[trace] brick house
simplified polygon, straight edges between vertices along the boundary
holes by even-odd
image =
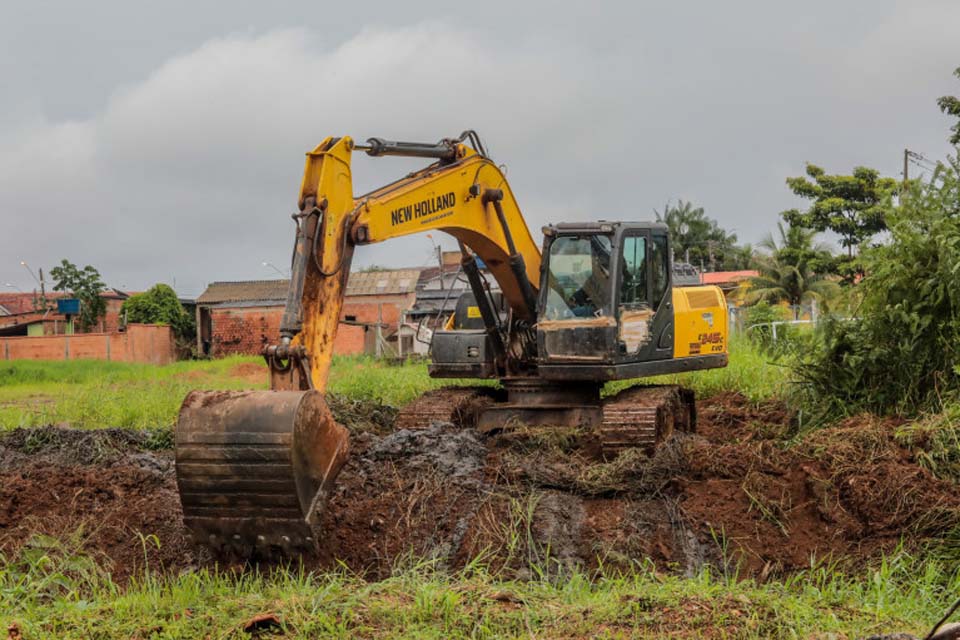
[[[218,357],[234,354],[259,354],[264,345],[277,340],[288,284],[288,280],[268,280],[264,281],[212,282],[196,301],[198,351],[203,354]],[[385,346],[384,338],[397,330],[402,314],[413,306],[420,269],[398,269],[351,273],[335,342],[335,354],[379,353]]]

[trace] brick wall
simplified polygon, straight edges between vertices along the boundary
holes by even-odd
[[[175,345],[171,329],[167,326],[135,324],[130,324],[125,332],[98,333],[0,338],[0,359],[9,360],[21,359],[52,360],[96,359],[126,362],[141,362],[162,365],[175,361]]]
[[[273,306],[269,307],[248,307],[214,308],[210,309],[212,330],[210,355],[219,357],[235,354],[259,354],[264,345],[271,341],[275,341],[279,334],[279,327],[283,311],[282,307]]]
[[[212,333],[210,354],[215,357],[237,354],[259,354],[264,345],[277,340],[283,309],[278,306],[260,307],[214,307],[210,309]],[[384,330],[385,334],[395,330],[399,322],[401,311],[411,307],[415,299],[413,294],[385,296],[356,296],[345,301],[340,321],[364,323],[375,323],[378,319],[378,307],[382,306],[382,322],[388,325]],[[365,327],[340,323],[335,341],[335,354],[358,354],[364,352]]]

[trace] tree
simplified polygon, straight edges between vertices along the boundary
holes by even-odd
[[[725,271],[734,271],[750,269],[754,267],[756,260],[756,253],[753,247],[749,244],[743,245],[735,245],[723,254],[723,260],[721,264],[721,269]]]
[[[780,215],[792,226],[821,232],[829,230],[841,236],[841,245],[847,249],[849,262],[853,260],[855,250],[876,234],[887,229],[886,218],[892,207],[892,196],[898,186],[897,179],[880,177],[878,170],[857,166],[851,175],[829,175],[820,167],[807,163],[806,176],[787,178],[787,184],[796,195],[813,201],[809,209],[803,212],[796,209],[785,211]]]
[[[798,368],[810,404],[830,418],[864,411],[913,415],[920,412],[939,412],[960,394],[960,289],[956,285],[956,274],[960,272],[960,162],[955,157],[937,166],[928,182],[914,182],[889,217],[890,241],[864,251],[867,276],[856,286],[861,298],[857,322],[827,321],[819,332],[823,348],[811,352]]]
[[[195,336],[195,324],[193,318],[185,311],[173,289],[166,284],[158,283],[145,292],[130,297],[123,304],[121,312],[128,322],[159,324],[165,324],[171,326],[177,338],[182,341],[191,341]]]
[[[946,114],[955,117],[960,118],[960,98],[953,96],[943,96],[938,99],[937,103],[941,111]],[[951,129],[953,133],[949,140],[952,145],[960,145],[960,119]],[[954,75],[960,78],[960,67],[954,70]]]
[[[837,291],[837,284],[829,280],[822,274],[815,271],[814,267],[829,259],[830,254],[824,245],[814,243],[816,232],[797,227],[786,226],[778,222],[779,244],[770,233],[759,245],[769,251],[771,255],[758,258],[759,276],[752,278],[748,301],[774,303],[786,302],[793,307],[795,319],[799,317],[800,304],[813,299],[820,300],[827,299]]]
[[[667,203],[662,212],[654,211],[658,221],[665,223],[668,227],[674,252],[678,259],[687,260],[696,265],[703,264],[714,270],[718,264],[723,265],[728,257],[736,253],[736,235],[727,232],[720,227],[716,221],[708,217],[702,207],[694,207],[692,203],[679,200],[676,206]]]
[[[51,269],[50,273],[55,282],[54,291],[68,291],[80,301],[80,312],[79,319],[81,331],[86,333],[106,314],[106,303],[101,294],[106,288],[98,271],[93,267],[88,265],[81,269],[64,258],[59,265]]]

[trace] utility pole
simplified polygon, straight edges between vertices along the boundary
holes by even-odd
[[[908,185],[908,174],[909,158],[910,152],[905,147],[903,157],[903,185],[905,190]]]
[[[43,310],[46,311],[48,306],[48,303],[45,292],[45,281],[42,268],[38,268],[40,282],[41,292],[41,303],[43,306]]]

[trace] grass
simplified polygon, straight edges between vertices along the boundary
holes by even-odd
[[[694,389],[698,398],[708,397],[724,392],[738,392],[743,394],[754,403],[782,396],[789,381],[790,370],[788,366],[776,362],[750,341],[744,338],[734,337],[730,343],[730,356],[728,367],[652,378],[643,381],[662,384],[679,384]],[[638,382],[637,380],[626,380],[608,383],[605,389],[605,394],[611,394]]]
[[[193,389],[227,390],[268,388],[266,369],[258,380],[257,371],[263,360],[255,357],[232,357],[220,360],[180,362],[165,366],[84,360],[60,362],[14,361],[0,364],[0,429],[66,423],[75,428],[117,427],[139,429],[167,429],[172,426],[184,397]],[[426,363],[410,363],[398,366],[363,357],[341,357],[335,359],[329,382],[329,391],[352,399],[377,400],[396,406],[404,405],[428,389],[469,381],[434,380],[428,376]]]
[[[924,632],[936,621],[960,588],[960,573],[931,561],[923,561],[901,552],[886,559],[865,579],[848,577],[829,566],[817,566],[784,582],[760,584],[703,571],[694,578],[668,577],[643,564],[628,574],[588,575],[572,571],[550,579],[548,571],[537,572],[539,579],[513,582],[499,579],[477,563],[458,573],[439,572],[426,562],[400,570],[384,581],[368,582],[342,571],[311,573],[296,569],[237,574],[204,569],[176,576],[150,571],[126,587],[113,583],[92,561],[73,552],[69,540],[62,542],[47,538],[33,542],[20,557],[0,564],[0,624],[17,626],[25,638],[243,638],[243,625],[257,614],[273,614],[288,637],[354,637],[480,638],[505,637],[666,637],[801,638],[850,637],[890,631]]]
[[[0,364],[0,429],[67,423],[74,428],[113,427],[160,430],[169,429],[173,424],[183,398],[193,389],[227,390],[267,388],[266,370],[260,380],[255,373],[262,360],[255,357],[232,357],[214,361],[186,361],[164,366],[84,360],[60,362],[13,361]],[[390,364],[367,357],[339,357],[334,360],[328,387],[331,392],[356,400],[377,400],[393,406],[401,406],[428,390],[447,385],[478,383],[470,380],[441,380],[429,378],[425,363]],[[725,391],[741,391],[755,402],[777,396],[784,387],[787,369],[772,363],[747,340],[733,341],[730,363],[726,368],[651,379],[661,383],[679,383],[692,387],[701,398]],[[613,393],[637,381],[620,381],[607,384],[606,393]]]
[[[548,570],[532,571],[533,580],[508,581],[478,560],[459,573],[448,573],[410,560],[389,579],[370,583],[344,570],[312,574],[296,567],[268,572],[229,573],[206,567],[174,576],[155,566],[128,584],[118,584],[67,535],[59,539],[35,537],[13,557],[0,556],[0,625],[16,625],[25,638],[246,638],[243,625],[257,614],[274,613],[287,637],[661,637],[804,638],[851,637],[896,631],[924,634],[960,590],[960,572],[954,562],[896,552],[862,575],[847,575],[832,565],[818,565],[778,582],[759,583],[739,578],[735,570],[719,575],[706,570],[692,578],[664,574],[642,561],[624,574]],[[197,388],[218,389],[266,388],[266,380],[255,379],[257,358],[231,358],[217,361],[185,362],[163,367],[87,361],[46,363],[25,361],[0,364],[0,428],[67,422],[77,428],[120,427],[168,430],[187,391]],[[425,364],[390,365],[367,358],[336,358],[328,388],[351,400],[376,400],[399,406],[429,389],[454,382],[429,379]],[[782,395],[789,373],[745,341],[733,341],[728,368],[660,378],[693,387],[700,397],[737,390],[756,402]],[[529,505],[517,504],[511,516],[490,526],[503,526],[504,543],[534,562],[549,562],[549,550],[528,549]],[[935,471],[952,476],[956,462],[944,449],[927,462]],[[902,435],[911,442],[929,441],[929,432]],[[631,384],[631,380],[608,384],[607,393]],[[767,503],[757,500],[754,507],[778,515]],[[140,535],[143,545],[159,544],[154,537]]]
[[[174,422],[179,405],[190,390],[197,388],[225,389],[266,388],[266,378],[258,384],[235,374],[238,366],[255,360],[251,358],[230,358],[216,361],[180,362],[166,366],[85,360],[61,362],[14,361],[0,365],[0,428],[66,423],[76,428],[118,427],[144,429],[168,428]]]

